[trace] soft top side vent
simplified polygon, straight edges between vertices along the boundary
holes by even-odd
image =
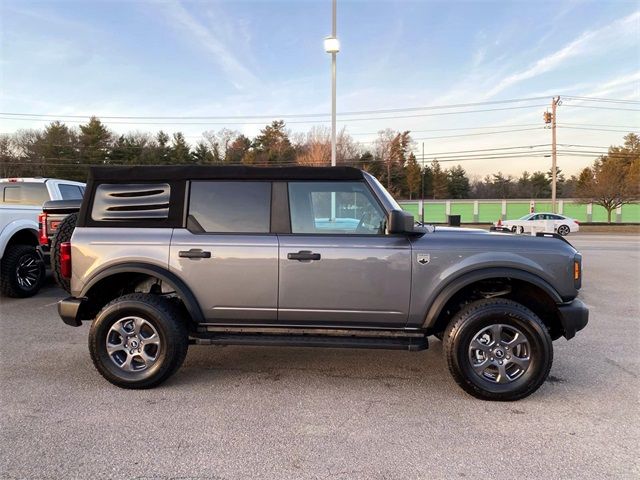
[[[168,219],[169,215],[170,187],[168,183],[155,183],[153,184],[101,184],[97,186],[94,199],[91,217],[93,221],[121,221],[144,220],[159,220]]]

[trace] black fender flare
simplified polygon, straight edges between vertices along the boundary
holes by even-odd
[[[425,328],[432,328],[446,304],[456,293],[466,286],[479,281],[492,278],[509,278],[524,281],[542,289],[557,304],[563,303],[563,300],[559,293],[544,279],[532,273],[514,268],[502,267],[495,268],[485,268],[465,273],[455,278],[440,290],[431,304],[428,309],[423,326]]]
[[[85,285],[79,297],[86,297],[87,293],[98,283],[106,278],[117,274],[128,273],[137,273],[146,274],[156,277],[172,286],[178,295],[182,300],[190,316],[195,323],[204,323],[204,315],[194,295],[187,285],[175,274],[164,268],[153,264],[137,263],[132,262],[115,265],[105,268],[94,275]]]

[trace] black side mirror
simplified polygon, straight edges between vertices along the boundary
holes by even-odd
[[[414,219],[413,215],[402,210],[392,210],[389,215],[388,222],[388,226],[387,230],[389,234],[411,234],[415,233],[414,226]]]

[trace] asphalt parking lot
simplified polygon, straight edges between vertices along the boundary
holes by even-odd
[[[590,324],[572,340],[555,342],[555,361],[548,381],[535,395],[516,403],[492,403],[472,399],[454,384],[443,361],[441,344],[435,338],[426,352],[255,347],[223,347],[191,346],[184,367],[162,387],[147,391],[125,391],[110,385],[93,369],[87,347],[88,323],[79,328],[66,327],[57,317],[55,303],[64,293],[51,285],[34,298],[25,300],[1,299],[0,312],[0,477],[5,478],[196,478],[200,479],[273,478],[637,478],[640,474],[640,352],[640,237],[633,235],[582,235],[569,238],[583,252],[585,279],[581,296],[591,309]]]

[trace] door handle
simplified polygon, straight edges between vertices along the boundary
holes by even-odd
[[[288,253],[286,257],[290,260],[307,261],[316,261],[321,259],[321,255],[318,253],[314,253],[310,251],[300,251],[296,253]]]
[[[191,249],[187,251],[179,251],[178,256],[181,258],[189,258],[193,259],[204,258],[211,258],[211,251],[204,251],[200,249]]]

